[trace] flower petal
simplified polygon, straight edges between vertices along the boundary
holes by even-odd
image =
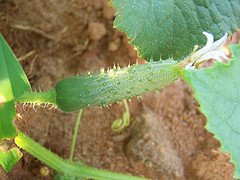
[[[190,63],[185,66],[185,70],[190,70],[195,69],[195,67],[193,63]]]
[[[221,48],[226,42],[228,38],[228,33],[226,33],[222,38],[214,42],[211,48],[211,51],[217,50]]]
[[[205,46],[193,54],[192,58],[195,59],[197,59],[201,57],[202,55],[211,50],[211,48],[214,43],[214,38],[212,34],[205,32],[202,33],[207,37],[207,42]]]
[[[221,61],[228,59],[224,51],[220,50],[215,50],[217,51],[211,51],[207,53],[206,53],[202,56],[196,61],[197,64],[201,63],[210,59],[213,59],[219,61],[223,62]]]

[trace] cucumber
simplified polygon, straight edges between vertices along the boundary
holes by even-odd
[[[158,61],[154,62],[149,62],[145,64],[136,64],[129,67],[121,68],[116,68],[106,71],[107,72],[102,71],[98,73],[94,73],[90,74],[75,76],[65,79],[61,81],[55,86],[56,96],[56,105],[61,109],[66,112],[73,111],[91,106],[105,106],[112,103],[120,101],[123,99],[129,99],[135,96],[139,96],[146,92],[160,89],[172,83],[178,79],[181,70],[180,65],[178,62],[172,60],[168,60],[163,62]]]

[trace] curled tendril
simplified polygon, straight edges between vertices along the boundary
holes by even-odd
[[[128,105],[126,100],[122,100],[124,101],[125,108],[126,110],[123,114],[122,118],[117,118],[119,119],[114,120],[114,122],[113,122],[111,127],[114,132],[121,132],[122,130],[130,125],[130,114]]]

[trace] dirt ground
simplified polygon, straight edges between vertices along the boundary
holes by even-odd
[[[204,128],[206,120],[198,109],[198,105],[192,97],[190,89],[181,80],[159,92],[145,94],[140,102],[134,98],[130,104],[132,126],[120,134],[112,133],[111,124],[114,119],[121,117],[124,107],[114,103],[109,109],[94,107],[85,110],[81,122],[74,159],[95,167],[118,172],[129,173],[155,180],[168,179],[193,179],[230,180],[233,174],[233,165],[229,161],[228,155],[219,152],[219,142],[214,139],[212,134],[208,133]],[[85,73],[91,70],[96,71],[103,67],[111,67],[117,62],[123,67],[136,62],[137,56],[132,47],[128,45],[125,35],[113,28],[114,10],[103,0],[70,0],[66,1],[46,0],[33,0],[29,1],[13,0],[0,0],[0,31],[7,40],[17,56],[21,59],[21,63],[30,80],[33,89],[47,90],[61,79],[73,75]],[[69,113],[64,113],[59,110],[36,107],[36,112],[31,108],[18,107],[18,112],[23,118],[15,120],[16,126],[34,139],[55,153],[65,158],[69,158],[72,135],[77,112]],[[0,168],[1,179],[11,180],[24,179],[54,179],[55,171],[49,168],[25,152],[24,156],[8,175]],[[48,169],[45,174],[41,171]]]

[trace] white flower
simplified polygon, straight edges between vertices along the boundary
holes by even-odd
[[[190,63],[186,65],[185,69],[187,70],[190,69],[195,69],[195,65],[199,65],[201,63],[210,59],[213,59],[221,62],[228,59],[224,51],[221,49],[224,44],[226,43],[228,36],[227,32],[221,39],[220,39],[214,42],[214,38],[212,34],[205,32],[202,33],[207,37],[207,44],[202,48],[190,55],[189,60],[190,58]]]

